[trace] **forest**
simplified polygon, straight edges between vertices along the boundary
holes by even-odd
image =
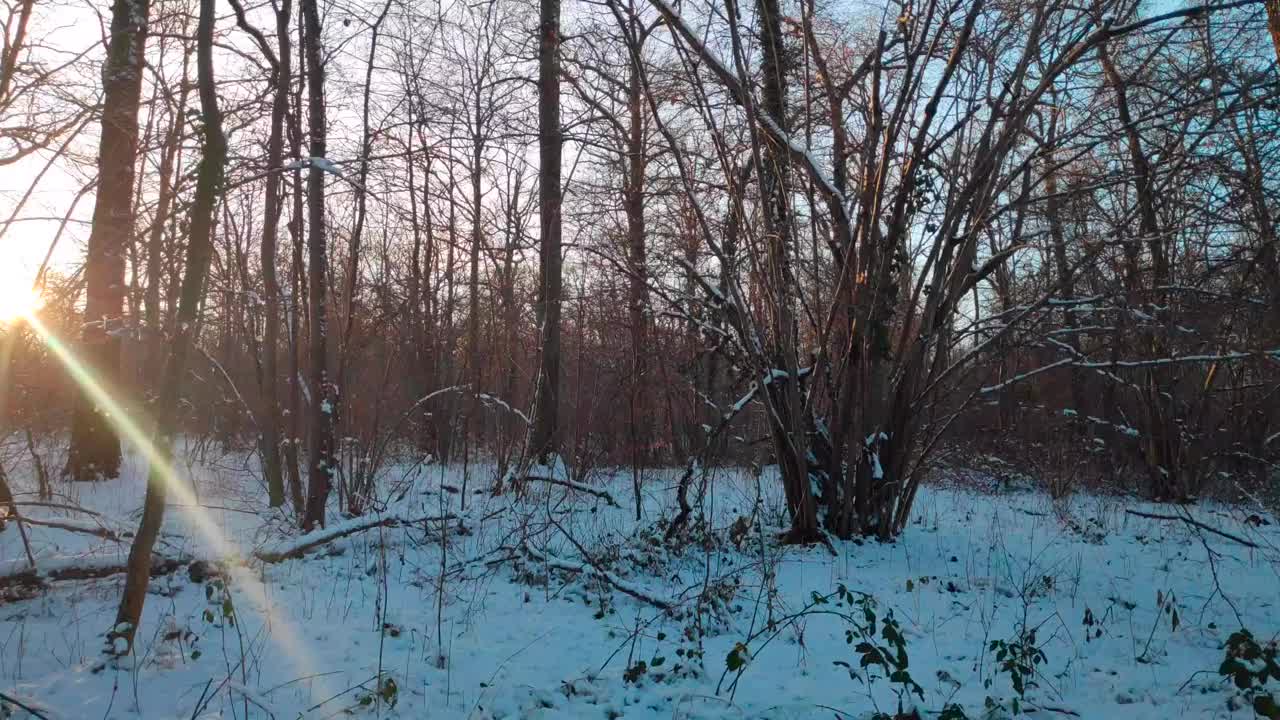
[[[979,718],[1280,718],[1280,0],[42,0],[0,2],[0,718],[605,718],[909,720]]]

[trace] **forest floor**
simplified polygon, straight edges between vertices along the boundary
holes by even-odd
[[[50,580],[59,570],[122,565],[129,543],[48,527],[28,527],[43,589],[15,587],[13,575],[29,568],[25,550],[12,522],[0,538],[0,691],[50,718],[324,718],[353,716],[415,718],[865,718],[915,707],[923,718],[1034,717],[1087,718],[1253,717],[1246,695],[1218,674],[1229,635],[1246,626],[1264,643],[1280,632],[1280,523],[1257,509],[1207,504],[1182,509],[1085,494],[1056,500],[1030,489],[975,488],[973,480],[924,488],[912,523],[896,543],[838,542],[826,547],[781,547],[773,540],[785,518],[774,482],[738,470],[712,473],[700,524],[680,548],[662,543],[665,520],[671,517],[677,471],[648,471],[643,482],[643,519],[635,521],[630,471],[591,479],[619,502],[558,486],[530,485],[522,498],[480,492],[493,482],[493,468],[472,468],[464,496],[462,470],[428,465],[389,474],[387,524],[314,546],[301,558],[264,562],[303,546],[282,515],[262,509],[260,480],[225,461],[188,467],[201,507],[170,507],[160,548],[165,557],[213,561],[154,578],[134,656],[107,662],[102,638],[112,623],[124,576]],[[30,518],[119,532],[135,526],[145,489],[141,461],[130,457],[122,480],[57,489],[55,504],[76,504],[100,515],[33,506]],[[1137,516],[1128,511],[1187,517],[1236,540],[1186,522]],[[908,676],[886,679],[902,652]],[[19,475],[14,490],[30,500],[34,487]],[[350,529],[360,521],[337,521],[329,530]]]

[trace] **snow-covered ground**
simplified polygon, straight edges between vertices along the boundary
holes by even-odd
[[[1253,508],[1191,507],[1195,520],[1258,545],[1255,549],[1182,522],[1134,516],[1125,510],[1176,515],[1177,509],[1082,495],[1056,502],[1043,495],[934,487],[921,492],[915,520],[897,543],[836,543],[834,549],[781,547],[771,541],[783,518],[775,483],[733,470],[713,474],[704,509],[711,532],[694,529],[686,548],[665,547],[660,520],[672,516],[675,471],[646,473],[643,520],[635,522],[630,471],[592,479],[620,505],[562,487],[532,484],[521,497],[472,493],[493,483],[492,468],[472,468],[464,509],[461,469],[424,466],[386,479],[406,492],[386,515],[404,519],[455,517],[373,528],[312,549],[304,558],[265,563],[254,552],[287,550],[285,519],[260,507],[264,492],[240,463],[190,467],[202,507],[170,507],[160,550],[168,557],[218,560],[226,571],[197,583],[187,568],[154,579],[134,659],[103,663],[102,636],[113,620],[123,577],[60,581],[0,605],[0,691],[53,718],[372,717],[447,718],[864,718],[914,705],[924,717],[1002,717],[1018,710],[1031,716],[1099,718],[1253,717],[1231,684],[1217,674],[1226,640],[1243,625],[1265,642],[1280,629],[1280,524]],[[120,481],[56,489],[101,517],[35,506],[30,516],[116,530],[132,528],[142,503],[143,475],[135,458]],[[124,562],[128,544],[48,527],[30,527],[33,549],[41,571]],[[862,667],[869,641],[897,661],[897,634],[909,658],[910,684],[888,681],[880,666]],[[19,534],[12,524],[0,534],[0,576],[28,567]],[[1025,697],[1019,699],[1000,654],[1026,659]],[[237,547],[237,558],[212,557],[215,547]],[[15,476],[18,493],[34,489]],[[883,632],[888,617],[900,631]]]

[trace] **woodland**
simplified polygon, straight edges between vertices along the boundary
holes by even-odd
[[[1280,717],[1280,15],[1280,0],[445,0],[0,0],[0,657],[0,717],[506,717],[751,718]]]

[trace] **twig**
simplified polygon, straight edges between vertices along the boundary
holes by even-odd
[[[1188,516],[1168,515],[1144,512],[1131,509],[1125,509],[1127,514],[1153,519],[1180,521],[1236,542],[1251,548],[1258,549],[1258,545],[1248,540],[1224,531],[1215,528]]]

